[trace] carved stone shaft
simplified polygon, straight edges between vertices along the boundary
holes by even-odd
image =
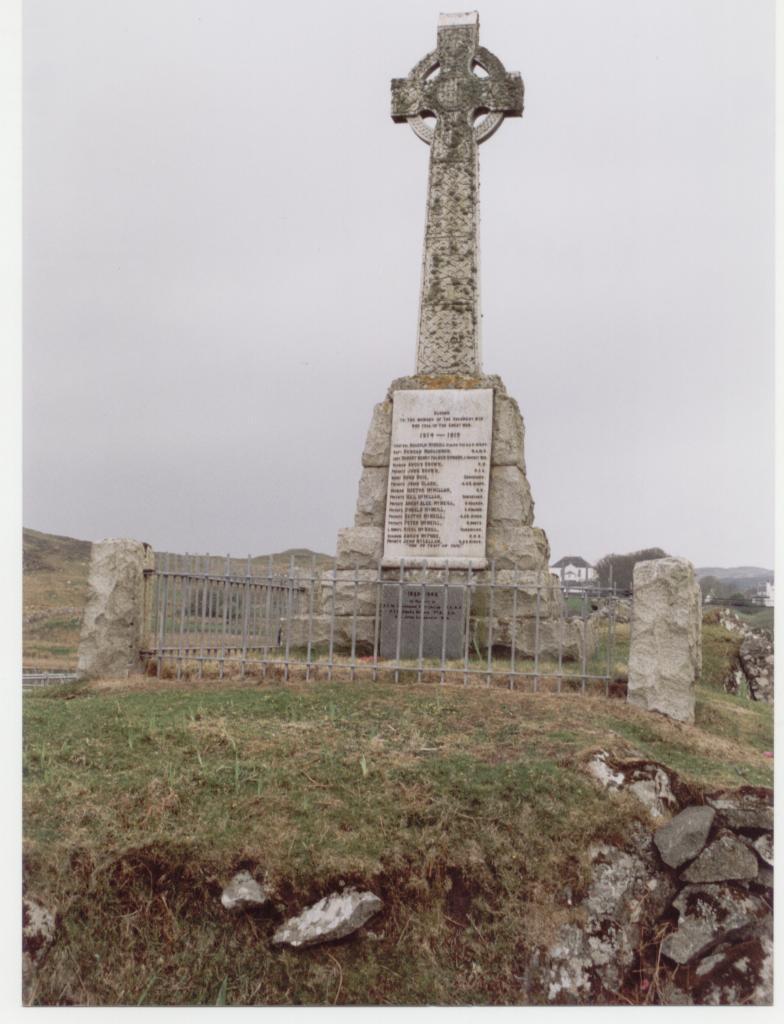
[[[481,373],[481,321],[479,275],[479,197],[478,145],[496,130],[504,116],[521,116],[523,105],[523,86],[519,74],[509,74],[495,56],[478,44],[479,20],[477,13],[440,15],[437,48],[420,61],[406,78],[392,81],[392,116],[395,121],[407,121],[422,140],[431,145],[427,212],[420,305],[416,372],[423,375],[444,373],[473,376]],[[428,114],[436,117],[435,129],[430,128],[424,119]],[[475,126],[476,116],[488,115]],[[480,77],[475,69],[480,68],[487,77]]]

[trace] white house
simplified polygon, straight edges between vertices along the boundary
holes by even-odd
[[[566,556],[550,566],[550,572],[558,576],[562,584],[585,584],[589,583],[597,578],[597,572],[586,560],[579,556]]]
[[[774,607],[774,583],[768,580],[763,586],[759,588],[752,598],[753,603],[762,605],[766,607]]]

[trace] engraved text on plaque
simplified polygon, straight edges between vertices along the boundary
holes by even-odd
[[[391,450],[385,523],[384,563],[388,565],[401,563],[435,566],[443,565],[484,567],[489,474],[491,457],[493,389],[445,389],[441,390],[402,390],[394,392]]]

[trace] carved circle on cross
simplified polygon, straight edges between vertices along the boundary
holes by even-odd
[[[503,63],[497,57],[484,47],[477,47],[472,62],[473,66],[478,67],[485,71],[491,83],[495,80],[503,81],[506,73]],[[417,63],[408,76],[409,80],[418,82],[421,86],[440,69],[437,51],[433,50]],[[478,123],[474,125],[473,132],[476,143],[480,144],[485,141],[497,130],[504,118],[504,113],[497,111],[491,111]],[[434,130],[420,113],[406,119],[415,134],[424,142],[429,145],[434,141]],[[450,95],[459,88],[458,82],[453,79],[444,83],[443,98],[439,89],[439,100],[447,107],[459,102],[462,97]]]

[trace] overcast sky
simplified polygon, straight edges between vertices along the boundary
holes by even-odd
[[[394,378],[413,372],[429,148],[389,117],[389,84],[434,47],[440,0],[268,3],[258,0],[27,0],[24,6],[24,522],[28,527],[88,539],[127,535],[169,550],[245,555],[303,545],[332,553],[338,528],[352,524],[363,442],[372,410]],[[766,0],[482,0],[480,41],[525,80],[525,116],[505,123],[480,151],[484,371],[500,374],[525,416],[527,466],[539,525],[548,533],[554,558],[575,553],[590,559],[655,544],[702,565],[773,564],[773,184],[774,5]]]

